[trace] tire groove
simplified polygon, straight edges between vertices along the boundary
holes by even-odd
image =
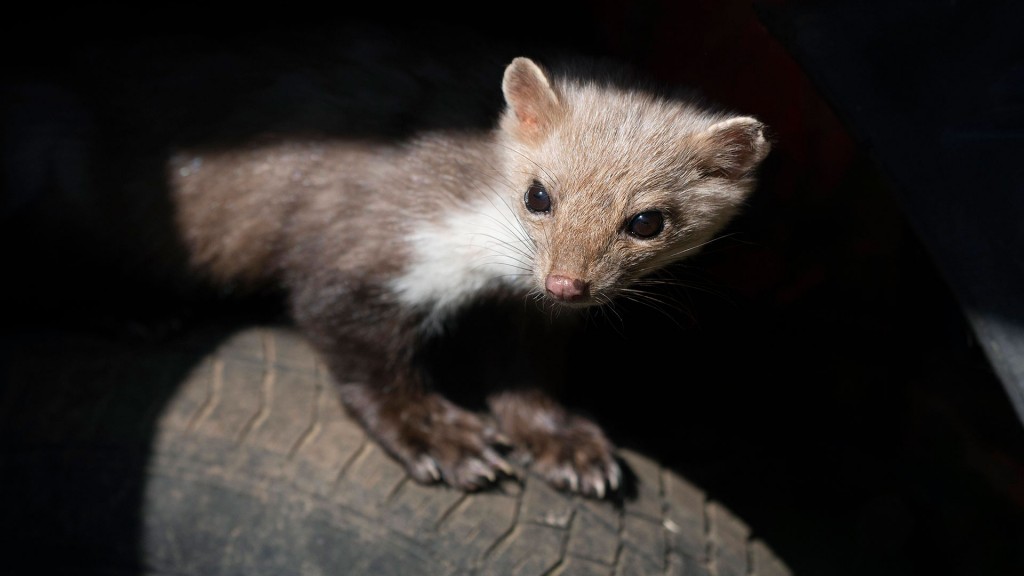
[[[487,560],[493,553],[520,525],[521,511],[524,499],[523,495],[529,488],[529,484],[524,481],[523,491],[516,495],[516,504],[513,513],[512,521],[508,529],[498,536],[494,542],[485,549],[479,560],[481,564]]]
[[[189,421],[186,431],[190,434],[194,433],[210,416],[219,402],[223,387],[224,361],[219,355],[212,358],[210,369],[211,373],[207,388],[207,395],[203,403]]]
[[[359,447],[342,465],[332,487],[330,494],[337,494],[338,491],[348,472],[356,462],[366,457],[370,450],[370,442],[369,438],[364,436]]]
[[[669,508],[668,495],[666,485],[666,477],[668,470],[663,467],[659,466],[658,478],[662,512],[661,517],[661,534],[663,538],[664,547],[663,566],[662,573],[668,576],[672,566],[671,558],[673,553],[672,544],[672,533],[669,527]]]
[[[287,456],[288,460],[293,460],[298,452],[318,435],[322,429],[320,405],[325,387],[322,380],[321,365],[317,360],[315,371],[315,394],[312,402],[311,419],[309,426],[303,431],[289,449]]]
[[[434,529],[435,531],[439,531],[449,518],[453,516],[456,510],[461,507],[468,504],[470,495],[466,492],[442,513],[435,524]]]
[[[271,408],[272,395],[276,377],[276,347],[273,334],[266,331],[261,331],[261,335],[263,358],[263,376],[260,386],[260,403],[255,414],[243,425],[236,439],[236,444],[244,444],[251,433],[258,428],[268,419]]]
[[[620,573],[624,547],[625,547],[625,521],[626,513],[622,510],[617,516],[617,520],[618,524],[616,532],[617,538],[617,544],[613,561],[614,573]]]
[[[560,572],[566,561],[568,554],[568,545],[570,533],[574,523],[577,512],[575,505],[571,511],[567,526],[563,530],[562,539],[560,547],[560,552],[558,561],[540,576],[552,576]]]
[[[407,483],[411,481],[411,476],[406,475],[391,489],[387,495],[384,500],[384,505],[387,506],[392,504],[394,500],[403,489]]]

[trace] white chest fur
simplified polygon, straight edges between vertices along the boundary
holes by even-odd
[[[403,273],[392,282],[391,286],[402,303],[417,308],[428,310],[427,327],[437,328],[446,313],[470,300],[483,289],[503,284],[517,287],[526,291],[533,287],[533,245],[515,214],[514,209],[499,198],[488,197],[453,210],[440,219],[418,221],[406,238],[411,257]]]

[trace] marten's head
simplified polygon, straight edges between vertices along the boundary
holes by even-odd
[[[507,106],[500,123],[509,176],[517,197],[510,200],[531,240],[535,287],[557,303],[575,306],[602,304],[628,288],[637,279],[700,250],[732,217],[755,185],[754,171],[771,149],[761,122],[751,117],[707,111],[690,102],[660,97],[651,92],[619,89],[604,79],[553,76],[529,58],[516,58],[506,67],[502,87]]]

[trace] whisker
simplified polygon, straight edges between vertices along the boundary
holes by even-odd
[[[508,151],[513,153],[535,166],[543,175],[545,180],[545,184],[551,185],[556,187],[560,184],[557,178],[556,178],[542,165],[520,151],[507,145],[502,144],[501,147]]]
[[[654,296],[647,292],[631,289],[624,289],[621,298],[649,308],[656,311],[667,318],[679,328],[683,328],[684,326],[676,315],[669,312],[674,311],[685,314],[692,319],[692,317],[685,308],[677,306],[669,306],[665,301]]]
[[[604,301],[599,303],[599,306],[596,311],[608,321],[613,316],[616,322],[609,322],[620,336],[625,337],[625,322],[616,305],[614,297],[608,296],[602,296],[597,299]]]

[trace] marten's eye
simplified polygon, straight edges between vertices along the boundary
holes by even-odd
[[[535,179],[526,192],[524,197],[525,205],[531,212],[538,213],[545,213],[550,211],[551,207],[551,199],[544,185]]]
[[[644,239],[653,237],[657,235],[662,231],[664,224],[664,218],[661,212],[654,210],[635,214],[629,221],[627,227],[627,231],[633,236]]]

